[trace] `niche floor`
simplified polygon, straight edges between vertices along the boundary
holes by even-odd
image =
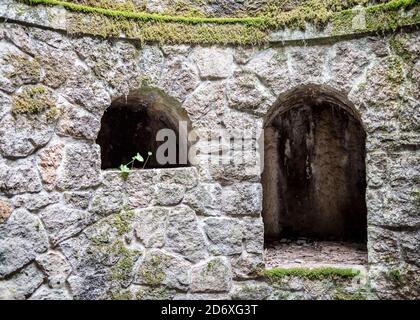
[[[308,239],[302,238],[297,240],[283,239],[267,243],[264,252],[266,268],[270,268],[278,266],[302,266],[333,265],[367,265],[367,253],[366,244],[360,243],[345,242],[325,241],[315,241]]]

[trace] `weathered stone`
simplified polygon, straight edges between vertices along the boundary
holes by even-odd
[[[35,211],[60,201],[60,193],[53,193],[41,192],[35,195],[33,194],[24,194],[13,197],[13,203],[15,207],[22,207],[30,211]]]
[[[221,121],[220,117],[223,113],[226,105],[225,98],[225,82],[219,81],[214,81],[210,82],[204,82],[184,101],[183,108],[188,112],[194,128],[210,128],[215,129],[221,126]]]
[[[86,144],[81,143],[77,144],[73,144],[67,145],[64,152],[62,168],[58,176],[57,182],[57,186],[62,189],[80,189],[92,187],[98,185],[101,177],[100,172],[100,149],[98,145],[94,144]]]
[[[99,189],[97,189],[93,197],[90,209],[90,211],[100,216],[105,216],[114,213],[119,212],[123,207],[124,202],[125,198],[124,193],[124,182],[118,171],[110,171],[108,172],[103,172],[102,177],[102,183]]]
[[[264,226],[263,222],[261,218],[246,218],[242,221],[244,233],[245,250],[250,253],[255,253],[260,254],[263,252],[264,242]]]
[[[161,250],[151,250],[146,255],[142,264],[139,269],[137,274],[138,276],[136,282],[154,286],[161,285],[165,285],[166,287],[186,291],[189,285],[189,273],[190,265],[187,261],[167,253]]]
[[[59,204],[56,204],[42,210],[40,216],[43,221],[48,232],[50,237],[50,241],[55,245],[64,240],[80,232],[83,228],[87,226],[90,220],[90,216],[87,212],[80,210],[67,208]]]
[[[369,254],[368,257],[370,265],[384,265],[389,267],[398,266],[400,262],[399,242],[397,232],[377,227],[368,227],[368,250]]]
[[[127,205],[131,208],[140,208],[147,207],[151,202],[153,195],[155,191],[155,184],[153,183],[153,179],[157,173],[153,170],[140,170],[136,171],[130,172],[129,176],[126,182],[126,193],[128,198]]]
[[[139,62],[139,68],[143,78],[142,80],[149,84],[157,84],[157,83],[161,76],[164,59],[162,51],[158,48],[154,46],[150,46],[146,45],[142,49],[140,53]]]
[[[28,299],[31,300],[72,300],[72,298],[65,288],[56,288],[52,289],[45,285],[43,285]]]
[[[362,42],[352,41],[354,42],[338,43],[333,47],[334,53],[331,64],[331,68],[329,76],[331,79],[331,84],[333,87],[342,89],[349,92],[351,87],[362,74],[370,61],[366,48],[366,44]]]
[[[256,74],[262,80],[264,84],[268,85],[271,90],[277,95],[291,88],[292,84],[287,61],[287,56],[283,48],[277,48],[275,49],[267,49],[253,56],[253,57],[246,66],[245,69]]]
[[[27,298],[42,284],[43,280],[43,273],[32,263],[8,279],[0,281],[0,300],[22,300]]]
[[[188,261],[196,262],[207,257],[205,242],[203,233],[199,226],[195,213],[188,207],[180,206],[171,210],[168,217],[166,239],[166,247],[171,250],[184,256]]]
[[[198,181],[197,173],[197,169],[193,167],[184,167],[182,168],[177,168],[161,170],[158,172],[156,182],[167,183],[173,183],[185,186],[188,190],[189,189],[197,185]]]
[[[185,192],[185,187],[181,185],[173,184],[161,183],[156,185],[156,190],[154,196],[156,205],[169,206],[175,205],[179,204],[182,200],[184,196]]]
[[[101,82],[97,81],[90,73],[81,67],[75,69],[73,73],[69,75],[69,77],[63,88],[60,89],[65,98],[70,102],[74,104],[78,104],[94,114],[101,115],[111,102],[110,96],[103,86]]]
[[[197,265],[192,268],[191,277],[191,292],[218,292],[229,291],[231,287],[232,283],[232,276],[230,268],[228,261],[224,258],[219,257],[208,260]]]
[[[262,189],[260,183],[239,183],[231,186],[224,187],[222,190],[222,205],[223,211],[227,214],[240,216],[242,215],[259,216],[261,212],[262,208]]]
[[[256,76],[248,72],[239,71],[235,71],[232,77],[228,81],[226,87],[227,92],[226,93],[229,107],[233,109],[258,114],[264,114],[272,104],[274,102],[274,98],[271,94],[258,79]]]
[[[174,296],[173,300],[193,300],[191,301],[198,300],[227,300],[229,299],[229,295],[225,293],[188,293],[184,294],[179,294],[175,296]]]
[[[292,67],[290,71],[290,77],[293,82],[300,85],[310,83],[321,83],[325,80],[323,79],[326,61],[328,61],[327,56],[327,48],[322,46],[309,46],[307,47],[293,47],[289,48],[290,61],[289,63]]]
[[[57,125],[57,132],[59,135],[75,137],[76,138],[83,138],[89,140],[95,140],[100,129],[100,120],[96,117],[93,116],[88,112],[80,108],[74,107],[76,106],[67,105],[63,112]]]
[[[171,300],[175,297],[176,291],[171,289],[159,287],[140,286],[136,286],[134,291],[133,298],[136,300]]]
[[[253,47],[236,47],[234,53],[234,61],[238,64],[247,64],[251,59],[257,52],[257,49]]]
[[[5,223],[0,224],[0,254],[2,263],[0,265],[0,278],[9,274],[25,265],[34,259],[36,255],[47,250],[48,246],[48,238],[45,230],[40,220],[36,217],[25,210],[21,209],[16,209]]]
[[[62,288],[65,286],[65,282],[72,270],[70,266],[66,260],[61,254],[51,251],[37,256],[36,260],[38,264],[46,274],[48,278],[48,283],[49,287],[54,288]]]
[[[163,247],[165,243],[166,222],[168,217],[169,211],[168,209],[160,208],[149,208],[141,210],[136,210],[135,213],[133,225],[136,235],[142,242],[146,248],[155,247]]]
[[[66,205],[73,208],[83,210],[88,208],[92,194],[91,192],[76,191],[74,192],[66,192],[63,194],[63,198]]]
[[[241,280],[246,279],[255,278],[260,276],[260,272],[264,267],[264,262],[262,254],[248,254],[247,252],[243,252],[240,256],[232,257],[231,262],[234,280],[235,279]]]
[[[214,47],[197,47],[192,54],[192,58],[197,65],[201,78],[208,79],[215,79],[226,78],[230,76],[233,70],[233,57],[232,52],[230,48],[225,49]]]
[[[211,216],[220,215],[221,207],[221,193],[222,189],[219,184],[200,184],[195,188],[186,193],[182,202],[192,208],[198,215],[202,215]]]
[[[12,210],[10,202],[6,200],[0,200],[0,223],[2,223],[7,220],[12,212]]]
[[[52,125],[36,119],[30,119],[25,116],[20,115],[16,117],[6,116],[0,121],[0,152],[7,157],[24,157],[29,155],[39,148],[45,145],[50,140],[54,130]]]
[[[42,187],[38,172],[37,171],[35,162],[33,158],[27,158],[25,159],[17,160],[13,162],[7,161],[0,159],[0,190],[6,194],[14,195],[23,193],[28,192],[39,192]]]
[[[200,80],[199,79],[198,72],[195,66],[189,61],[179,57],[167,60],[163,68],[162,74],[165,74],[165,77],[161,78],[159,82],[159,86],[170,96],[175,98],[179,101],[184,101],[187,95],[191,93],[198,85]]]
[[[244,283],[239,283],[234,285],[230,294],[233,300],[265,300],[270,296],[272,292],[272,288],[268,284],[259,282],[249,281]]]
[[[242,252],[242,239],[243,237],[242,226],[239,221],[235,219],[223,218],[209,218],[204,220],[205,224],[204,229],[210,242],[209,248],[210,252],[216,255],[228,255],[237,254]]]
[[[43,149],[38,155],[39,158],[38,161],[41,177],[44,184],[45,189],[49,191],[55,189],[57,174],[57,170],[61,163],[62,158],[62,154],[64,146],[63,144],[53,144]]]

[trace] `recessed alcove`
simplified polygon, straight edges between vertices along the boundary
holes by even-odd
[[[175,100],[168,97],[159,91],[150,89],[141,91],[135,91],[126,96],[114,100],[111,105],[105,112],[101,120],[101,128],[96,141],[101,147],[101,169],[116,169],[122,164],[128,164],[138,152],[145,160],[151,151],[151,155],[145,164],[136,160],[132,163],[133,168],[169,168],[189,166],[186,156],[188,148],[187,141],[180,139],[180,125],[185,124],[187,130],[189,125],[189,121],[185,113],[180,110],[179,105]],[[159,148],[165,143],[164,154],[167,161],[163,163],[157,159]],[[172,140],[164,133],[158,140],[158,132],[164,128],[173,131]],[[169,152],[174,152],[174,156],[169,160]]]
[[[331,89],[317,86],[304,86],[278,99],[274,112],[270,112],[265,125],[264,138],[265,143],[264,158],[264,169],[262,177],[263,189],[263,217],[265,229],[265,242],[269,257],[278,256],[279,261],[305,260],[305,256],[310,258],[311,262],[318,261],[317,252],[324,255],[324,260],[328,264],[328,251],[331,256],[340,251],[342,263],[351,263],[353,258],[359,262],[365,260],[367,231],[367,213],[365,197],[366,186],[365,159],[365,133],[357,114],[348,101],[337,92]],[[278,253],[272,252],[274,250],[283,251]]]

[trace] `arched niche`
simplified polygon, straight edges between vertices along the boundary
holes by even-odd
[[[183,167],[189,165],[186,156],[188,145],[186,140],[180,141],[180,124],[184,123],[184,131],[188,131],[191,126],[187,113],[182,109],[178,101],[168,96],[158,89],[143,86],[141,89],[130,91],[127,95],[114,99],[103,115],[101,121],[101,128],[96,141],[101,147],[101,169],[114,169],[131,161],[132,157],[138,153],[145,159],[150,151],[152,154],[144,168],[164,168]],[[170,144],[166,141],[156,141],[157,133],[162,129],[172,129],[176,136],[176,143],[170,146],[176,151],[176,162],[163,164],[158,162],[156,157],[158,148],[164,143]],[[134,168],[143,168],[143,163],[133,162]]]
[[[318,240],[332,240],[366,242],[367,232],[365,152],[366,134],[359,116],[351,102],[343,95],[330,87],[315,85],[305,85],[294,89],[280,96],[265,118],[264,129],[264,170],[262,175],[263,193],[263,215],[266,242],[286,238],[296,238],[303,237]]]

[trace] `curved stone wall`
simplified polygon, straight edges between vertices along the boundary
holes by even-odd
[[[245,160],[241,165],[209,163],[206,156],[200,156],[192,168],[133,171],[125,182],[116,171],[101,171],[99,146],[95,143],[102,115],[112,102],[134,90],[144,90],[165,98],[188,114],[192,128],[205,133],[220,127],[228,131],[249,130],[254,133],[251,143],[260,135],[266,117],[279,107],[274,101],[305,85],[316,85],[335,90],[353,104],[366,130],[366,147],[369,277],[368,285],[374,296],[382,298],[419,298],[419,169],[420,32],[414,31],[364,37],[304,45],[293,43],[263,47],[141,44],[123,39],[103,39],[90,36],[70,36],[59,30],[50,30],[18,23],[4,22],[0,27],[0,297],[19,299],[73,298],[78,299],[123,298],[335,298],[338,289],[327,282],[307,284],[303,279],[298,286],[294,278],[279,285],[267,284],[259,272],[263,265],[263,225],[261,217],[262,197],[258,159],[252,154],[240,154]],[[354,281],[339,287],[351,291],[367,283]]]

